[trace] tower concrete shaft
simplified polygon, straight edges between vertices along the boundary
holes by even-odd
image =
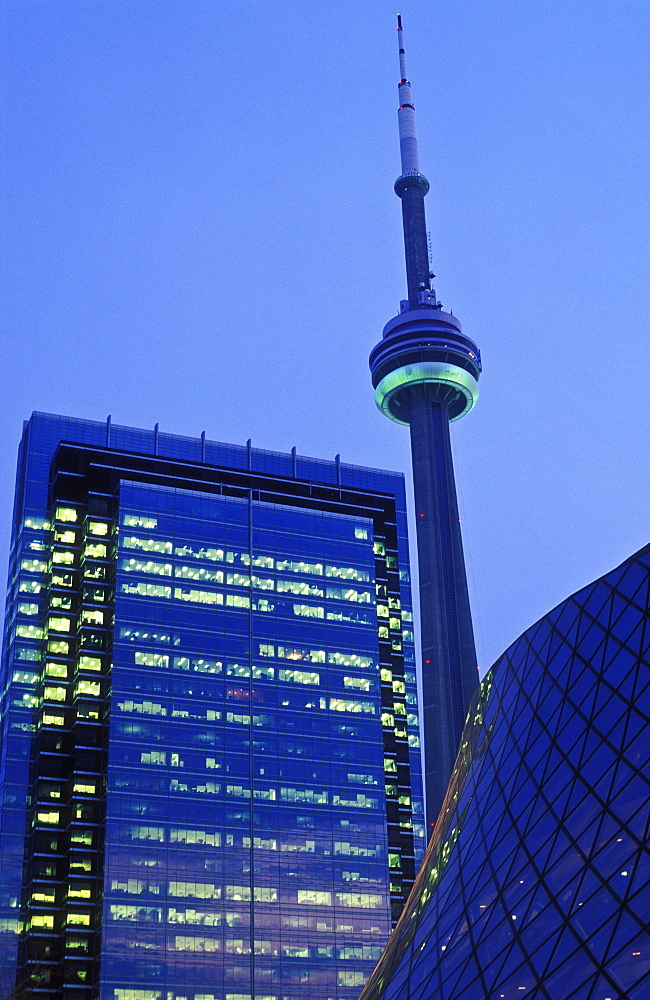
[[[423,698],[422,711],[425,756],[425,776],[428,822],[433,824],[443,799],[456,755],[469,701],[477,684],[476,658],[451,451],[448,404],[435,385],[423,384],[411,388],[410,431],[417,534]]]
[[[424,758],[427,826],[434,827],[459,746],[467,708],[478,681],[478,675],[452,459],[449,424],[469,411],[476,402],[481,365],[479,347],[464,334],[457,318],[443,311],[432,288],[424,203],[430,185],[419,169],[419,156],[411,85],[407,78],[402,25],[398,15],[400,74],[398,115],[402,172],[394,187],[402,203],[408,298],[401,303],[401,313],[386,324],[381,342],[371,351],[370,364],[377,405],[385,415],[396,422],[410,425],[418,553],[423,697]]]

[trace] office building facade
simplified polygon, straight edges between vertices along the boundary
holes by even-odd
[[[521,635],[484,678],[470,714],[441,815],[407,908],[361,1000],[513,1000],[518,997],[551,1000],[645,1000],[650,994],[650,870],[647,847],[650,791],[650,545],[568,599]]]
[[[269,452],[111,425],[35,413],[25,427],[19,455],[3,666],[1,904],[3,962],[30,995],[48,1000],[233,1000],[355,997],[365,982],[411,887],[424,838],[403,479],[396,474]]]

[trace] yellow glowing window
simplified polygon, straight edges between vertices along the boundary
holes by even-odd
[[[114,991],[114,1000],[161,1000],[161,990],[143,989],[139,987],[136,989],[130,989],[116,988]]]
[[[91,887],[89,883],[72,883],[68,888],[67,894],[69,898],[73,898],[90,899],[92,895]]]
[[[336,895],[336,901],[341,905],[350,907],[370,909],[382,906],[384,902],[383,897],[378,894],[352,893],[338,892]]]
[[[19,593],[32,593],[39,594],[42,588],[42,584],[36,581],[32,580],[23,580],[19,586]]]
[[[217,832],[212,832],[197,830],[172,829],[170,832],[170,842],[205,845],[210,846],[221,846],[221,834]]]
[[[305,581],[295,580],[277,580],[277,593],[292,593],[298,595],[314,596],[323,597],[324,593],[322,588]]]
[[[333,711],[359,713],[375,714],[375,705],[371,702],[337,698],[330,698],[329,708]]]
[[[232,594],[228,594],[226,597],[226,605],[231,607],[246,608],[250,608],[250,599],[248,596]]]
[[[42,718],[43,725],[47,725],[64,726],[64,717],[59,715],[52,714],[45,711]]]
[[[297,901],[301,904],[311,904],[332,906],[332,892],[309,889],[297,891],[298,898]]]
[[[73,576],[71,573],[60,571],[53,571],[52,576],[52,586],[68,587],[72,587],[74,580]]]
[[[372,659],[361,655],[335,652],[328,653],[328,662],[338,665],[349,667],[355,667],[362,668],[371,667],[373,663]]]
[[[287,560],[285,561],[278,561],[276,565],[277,570],[281,572],[286,571],[316,575],[323,575],[324,568],[322,564],[313,564],[300,561],[295,561]]]
[[[278,676],[280,681],[290,682],[308,685],[316,685],[320,684],[320,673],[313,671],[308,671],[285,669],[280,669]]]
[[[200,566],[189,566],[183,565],[175,567],[174,574],[178,578],[198,580],[206,582],[224,583],[224,574],[222,570],[215,570]],[[147,571],[153,572],[152,569]]]
[[[178,952],[184,951],[206,953],[212,953],[220,950],[221,942],[217,939],[200,936],[175,936],[173,948]],[[115,991],[115,1000],[160,1000],[160,992],[138,990],[137,992],[123,991]],[[231,946],[228,950],[232,951],[235,945],[240,942],[231,940],[227,943]],[[195,919],[186,921],[192,923],[199,922]]]
[[[155,518],[142,515],[125,515],[123,519],[123,525],[130,527],[141,527],[147,529],[155,529],[157,526],[157,519]]]
[[[327,587],[326,596],[331,599],[336,599],[350,601],[357,603],[371,603],[372,599],[370,592],[362,592],[352,588]]]
[[[103,625],[105,620],[105,611],[93,609],[92,610],[84,609],[82,612],[82,622],[85,624]]]
[[[73,793],[82,794],[87,794],[91,795],[96,793],[96,786],[95,784],[75,782],[73,786]]]
[[[37,626],[33,625],[18,625],[16,628],[16,635],[22,638],[30,638],[39,639],[43,637],[43,630]]]
[[[128,572],[140,572],[155,575],[172,576],[172,564],[164,563],[160,563],[152,560],[131,558],[123,558],[120,564],[121,568]],[[179,576],[185,575],[177,571],[175,575]]]
[[[53,551],[52,560],[54,564],[67,565],[71,565],[74,561],[74,553],[68,550],[64,550],[60,551]]]
[[[46,915],[32,915],[30,922],[31,927],[39,927],[47,929],[52,929],[54,926],[54,915],[44,914]]]
[[[21,569],[28,572],[46,572],[47,566],[44,561],[36,559],[23,559],[21,562]]]
[[[270,887],[258,887],[254,887],[254,901],[261,902],[276,902],[278,899],[277,889]]]
[[[107,523],[96,521],[88,521],[87,528],[88,533],[99,536],[106,536],[108,533],[109,527]]]
[[[327,804],[328,800],[328,792],[316,790],[309,788],[280,787],[280,799],[284,801],[297,802],[306,802],[316,804]]]
[[[122,543],[123,547],[142,550],[142,551],[172,554],[173,547],[171,542],[161,540],[131,536],[125,537]],[[176,554],[182,554],[180,551]]]
[[[221,561],[234,562],[235,553],[230,552],[226,554],[223,549],[209,548],[201,548],[197,550],[193,549],[189,544],[182,547],[176,547],[174,551],[177,556],[194,558],[212,561]]]
[[[344,676],[343,681],[344,687],[362,690],[367,692],[371,690],[371,682],[369,679]]]
[[[221,887],[213,884],[196,882],[182,881],[169,881],[169,896],[186,898],[215,899],[221,898]],[[241,887],[243,891],[248,891],[250,899],[250,887]],[[233,891],[239,887],[228,886],[227,889]],[[234,898],[232,895],[228,898]]]
[[[72,912],[67,915],[66,922],[67,926],[90,926],[91,920],[89,913],[77,912]]]
[[[67,655],[69,651],[69,642],[62,640],[49,640],[47,646],[48,652],[60,655]]]
[[[129,699],[122,702],[118,702],[118,708],[122,711],[127,713],[132,712],[153,715],[158,715],[165,716],[168,710],[161,704],[145,700],[141,702],[135,702]]]
[[[368,539],[368,529],[364,527],[355,527],[354,532],[356,539]]]
[[[333,795],[332,804],[335,806],[340,806],[348,808],[370,808],[374,809],[378,807],[378,800],[363,793],[357,793],[356,797],[346,797],[336,794]]]
[[[32,672],[21,670],[17,670],[13,672],[13,683],[30,684],[34,684],[38,679],[38,674]],[[33,703],[36,704],[37,700],[35,699]]]
[[[28,528],[49,530],[51,526],[47,520],[39,517],[31,517],[29,516],[24,519],[24,526]]]
[[[196,603],[205,604],[215,604],[224,605],[224,598],[223,594],[212,591],[192,590],[186,590],[178,587],[174,589],[174,599]]]
[[[372,774],[362,773],[348,773],[347,777],[350,783],[358,783],[368,785],[377,785],[378,783],[376,779]]]
[[[50,605],[52,609],[57,608],[65,610],[70,610],[72,604],[72,600],[70,596],[63,596],[53,595],[51,599],[51,605]]]
[[[389,758],[384,758],[384,770],[389,773],[397,773],[397,763],[395,759]]]
[[[32,903],[41,904],[55,904],[55,893],[54,888],[50,890],[40,891],[32,893],[31,898]]]
[[[55,825],[59,823],[60,815],[59,811],[38,811],[36,814],[36,822],[46,824]]]
[[[84,554],[86,558],[105,559],[107,555],[107,546],[102,543],[92,543],[88,542],[85,547]]]
[[[29,616],[33,616],[38,614],[38,604],[34,603],[21,602],[18,606],[18,613]]]
[[[39,650],[36,650],[29,647],[16,646],[15,653],[15,660],[39,661],[41,658],[41,654]]]
[[[84,570],[84,577],[88,579],[105,579],[106,575],[106,567],[86,562]]]
[[[142,665],[147,666],[169,668],[169,656],[166,654],[151,653],[136,651],[134,657],[136,665]]]
[[[50,617],[48,624],[49,631],[69,632],[71,628],[71,623],[70,619],[62,617]]]
[[[101,692],[100,683],[96,681],[80,680],[77,684],[74,690],[75,696],[80,695],[94,697],[99,697]]]
[[[59,521],[73,523],[77,521],[77,512],[74,508],[62,507],[57,507],[55,514],[55,519]]]
[[[386,712],[382,712],[381,715],[382,726],[385,728],[393,728],[394,724],[394,718],[392,713]]]
[[[95,671],[101,671],[101,662],[100,658],[86,655],[79,656],[79,664],[78,662],[79,669]]]
[[[57,530],[55,533],[54,538],[56,542],[60,542],[66,545],[74,545],[76,540],[76,535],[74,530],[67,529],[69,530]]]
[[[43,699],[60,702],[64,702],[66,697],[66,689],[63,687],[45,687],[43,693]]]
[[[159,597],[168,599],[171,598],[171,587],[167,586],[139,582],[134,584],[128,583],[122,583],[121,590],[124,593],[135,594],[141,596]]]

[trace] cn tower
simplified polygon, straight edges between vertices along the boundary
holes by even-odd
[[[415,116],[410,83],[407,78],[402,23],[398,14],[398,35],[400,68],[398,120],[402,171],[394,186],[402,206],[408,298],[401,302],[400,313],[385,325],[381,342],[370,353],[370,367],[377,406],[389,419],[410,427],[418,554],[423,700],[422,708],[426,794],[426,817],[429,834],[437,819],[455,759],[469,702],[479,681],[454,476],[449,425],[471,411],[477,399],[481,361],[478,346],[463,333],[460,322],[453,314],[444,312],[432,286],[424,202],[430,184],[420,170]]]

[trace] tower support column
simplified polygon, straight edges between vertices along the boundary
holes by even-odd
[[[426,791],[426,817],[429,834],[436,820],[445,793],[464,725],[466,707],[477,682],[477,666],[455,485],[449,428],[449,410],[438,385],[424,384],[410,388],[410,428],[417,535],[423,691],[424,760]]]

